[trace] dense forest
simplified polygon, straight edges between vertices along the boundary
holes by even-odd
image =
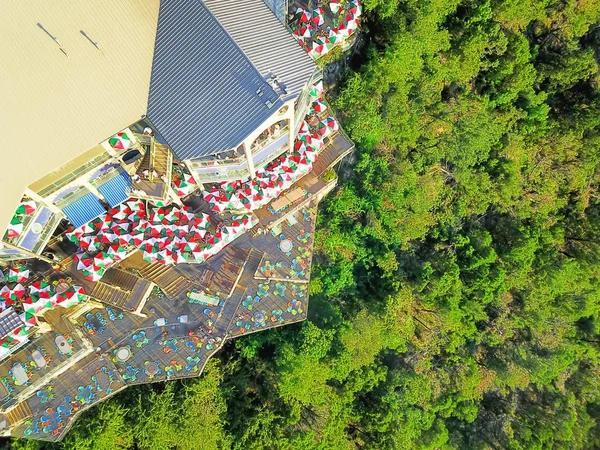
[[[321,204],[308,322],[239,338],[211,361],[200,379],[131,388],[88,412],[59,445],[17,440],[6,445],[12,449],[296,449],[485,449],[600,448],[600,90],[600,0],[364,0],[363,45],[328,98],[357,147],[352,165],[345,166],[337,189]]]

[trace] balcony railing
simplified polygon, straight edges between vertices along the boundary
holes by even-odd
[[[264,133],[255,140],[251,147],[253,158],[266,147],[280,138],[289,131],[289,127],[287,123],[283,126],[282,126],[275,131],[271,134]]]

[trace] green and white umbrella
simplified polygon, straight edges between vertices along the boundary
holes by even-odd
[[[7,232],[6,233],[8,238],[13,238],[17,237],[21,235],[23,231],[23,224],[21,220],[18,216],[15,215],[12,219],[7,228]]]
[[[131,139],[128,134],[124,132],[120,132],[114,136],[109,139],[109,143],[112,148],[123,150],[128,149],[131,145]]]
[[[16,210],[16,214],[21,215],[27,215],[31,214],[36,211],[37,207],[36,203],[33,201],[26,201],[28,202],[23,202],[18,206]]]

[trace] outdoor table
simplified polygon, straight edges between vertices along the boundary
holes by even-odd
[[[291,240],[289,239],[284,239],[279,243],[280,250],[286,253],[291,251],[293,247],[293,244]]]
[[[131,354],[131,352],[129,348],[125,347],[122,347],[117,350],[116,355],[117,359],[122,362],[126,361],[130,358]]]
[[[282,196],[271,204],[271,206],[275,211],[279,211],[280,210],[291,203],[289,199],[285,196]]]
[[[264,314],[260,313],[261,312],[256,312],[254,316],[254,318],[255,322],[260,324],[264,323],[265,319],[265,318]]]
[[[12,367],[12,372],[14,375],[18,384],[23,385],[27,383],[29,378],[22,365],[17,363],[16,365]]]
[[[55,289],[56,294],[60,294],[59,295],[64,293],[68,290],[70,286],[69,283],[65,282],[62,282],[58,284]]]
[[[146,366],[145,370],[147,374],[151,376],[156,374],[158,371],[158,367],[156,363],[150,363]]]
[[[104,372],[100,372],[96,374],[96,382],[99,387],[103,389],[104,389],[108,388],[110,384],[110,380],[109,376],[105,373]]]
[[[288,194],[284,196],[291,202],[293,202],[305,196],[304,189],[300,188],[299,188],[291,190]]]
[[[313,115],[308,118],[307,123],[311,126],[315,127],[319,125],[320,121],[318,117],[315,115]]]
[[[46,367],[47,363],[46,359],[43,355],[39,350],[34,350],[31,355],[33,360],[37,366],[37,367],[42,368]]]
[[[68,354],[72,349],[71,345],[70,345],[65,337],[61,335],[58,335],[55,339],[55,343],[62,354]]]

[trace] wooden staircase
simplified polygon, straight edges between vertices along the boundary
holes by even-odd
[[[33,414],[29,406],[26,401],[23,401],[16,406],[16,407],[5,413],[6,418],[12,427],[13,426],[18,424],[24,421],[33,416]]]
[[[142,277],[155,283],[164,293],[167,297],[173,299],[179,296],[185,292],[191,291],[194,283],[182,275],[176,270],[173,267],[159,264],[149,264],[139,270]]]
[[[129,299],[131,292],[122,290],[120,288],[109,285],[99,280],[96,284],[90,296],[91,297],[103,303],[122,308]]]

